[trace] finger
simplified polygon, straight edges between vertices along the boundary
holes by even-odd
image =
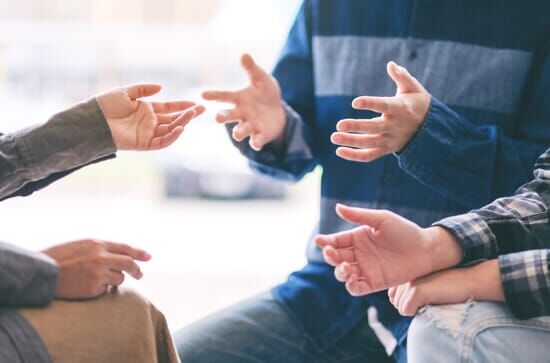
[[[371,134],[376,134],[383,133],[388,131],[387,123],[383,117],[377,117],[370,119],[344,119],[338,122],[336,126],[337,131],[344,132],[351,132]]]
[[[167,134],[162,136],[155,137],[151,140],[149,145],[148,150],[158,150],[166,148],[174,143],[180,137],[184,130],[184,127],[178,126],[173,129]]]
[[[397,103],[394,97],[381,97],[363,96],[357,98],[352,101],[352,107],[359,110],[368,110],[373,111],[384,114],[386,113],[390,113],[397,107]]]
[[[347,272],[347,270],[343,268],[344,264],[339,264],[334,270],[334,274],[337,281],[342,282],[346,282],[350,277],[350,276]]]
[[[264,137],[260,134],[251,134],[249,142],[250,147],[255,151],[261,151],[266,142]]]
[[[388,148],[388,138],[385,134],[372,135],[354,134],[350,133],[336,132],[331,135],[331,142],[336,145],[345,146],[347,147],[372,149],[375,148]]]
[[[168,102],[151,102],[154,112],[158,114],[167,114],[185,110],[196,105],[196,103],[191,101],[170,101]]]
[[[244,54],[241,58],[241,62],[242,66],[248,74],[249,78],[253,84],[256,84],[269,76],[262,68],[257,65],[252,57],[248,54]]]
[[[131,276],[136,279],[141,279],[143,275],[140,268],[135,261],[131,257],[127,256],[119,255],[115,254],[111,254],[106,257],[106,261],[108,266],[111,270],[119,271],[123,271],[127,273]]]
[[[401,300],[401,304],[399,308],[399,311],[402,316],[415,316],[420,306],[419,305],[418,298],[417,300],[416,295],[410,292],[403,296]]]
[[[216,122],[221,123],[232,123],[242,121],[242,115],[239,109],[230,109],[228,110],[223,110],[217,113],[216,118]]]
[[[232,131],[232,137],[238,142],[242,142],[245,138],[250,136],[252,132],[251,125],[248,123],[240,123],[234,127]]]
[[[397,287],[393,287],[388,290],[388,295],[390,303],[392,303],[393,304],[395,296],[397,289]]]
[[[394,297],[393,305],[399,310],[399,309],[401,305],[401,299],[408,289],[407,286],[407,284],[402,284],[397,287],[397,290]]]
[[[390,153],[387,149],[382,147],[371,149],[354,149],[346,147],[339,147],[336,151],[336,155],[343,159],[351,161],[362,162],[370,162],[375,160]]]
[[[387,71],[389,75],[396,84],[399,91],[403,93],[424,92],[425,90],[421,83],[408,72],[408,70],[403,67],[396,64],[396,63],[392,61],[387,64]]]
[[[238,99],[238,92],[234,91],[207,91],[203,92],[202,96],[205,100],[212,101],[231,103],[236,103]]]
[[[327,246],[322,250],[323,256],[323,257],[327,263],[328,264],[335,267],[342,263],[342,260],[339,253],[336,249],[331,246]]]
[[[151,255],[144,250],[132,247],[126,244],[111,242],[103,242],[105,249],[109,252],[114,254],[125,255],[137,260],[142,261],[147,261],[151,259]]]
[[[125,278],[124,274],[122,272],[114,270],[109,270],[107,273],[106,280],[106,284],[109,285],[113,286],[117,286],[122,284]]]
[[[161,86],[158,84],[135,84],[137,85],[132,85],[125,88],[126,91],[131,100],[135,100],[139,98],[151,96],[158,93],[161,89]]]
[[[350,295],[355,296],[363,296],[368,294],[374,292],[373,290],[366,280],[358,278],[359,277],[351,277],[346,283],[346,289]]]
[[[345,248],[353,246],[353,230],[345,231],[333,234],[327,235],[320,235],[315,238],[315,241],[318,246],[322,248],[327,246],[331,246],[335,248]]]
[[[356,263],[352,263],[345,261],[339,266],[344,274],[348,276],[348,279],[352,277],[357,277],[361,278],[361,271],[359,267]]]
[[[378,229],[380,225],[388,216],[388,212],[386,211],[377,210],[361,208],[347,206],[342,204],[336,204],[336,212],[340,218],[352,224],[361,225],[366,225],[371,227],[375,229]]]

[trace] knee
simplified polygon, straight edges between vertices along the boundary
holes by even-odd
[[[466,312],[468,308],[467,304],[459,305],[437,306],[428,307],[421,313],[415,317],[408,331],[407,344],[407,351],[408,361],[412,363],[419,362],[451,362],[458,361],[459,351],[459,345],[458,340],[461,335],[462,327]]]

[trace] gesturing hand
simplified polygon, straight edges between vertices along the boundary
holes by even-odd
[[[338,280],[345,283],[349,293],[355,296],[363,295],[379,291],[410,281],[438,270],[452,266],[460,262],[462,255],[462,249],[450,233],[439,227],[424,229],[409,221],[391,212],[347,207],[339,204],[336,209],[339,216],[350,223],[363,226],[350,230],[330,235],[321,235],[316,238],[317,245],[323,249],[323,254],[327,263],[336,267],[335,275]]]
[[[233,138],[240,142],[249,136],[249,144],[254,150],[259,151],[267,144],[281,140],[286,123],[286,118],[282,105],[280,88],[275,78],[256,65],[254,61],[250,55],[243,55],[241,62],[250,79],[250,84],[245,88],[235,91],[207,91],[203,93],[204,99],[234,104],[234,108],[221,111],[216,115],[216,121],[220,123],[239,123],[233,129]]]
[[[136,279],[142,278],[142,273],[136,261],[148,261],[151,257],[147,252],[123,244],[93,240],[81,240],[54,246],[42,252],[54,259],[59,265],[59,274],[56,288],[55,297],[61,299],[83,299],[96,297],[106,292],[109,286],[119,286],[124,280],[124,272]]]
[[[343,119],[337,125],[337,130],[330,139],[335,144],[340,146],[336,152],[339,157],[352,161],[369,162],[390,153],[401,151],[418,131],[425,119],[431,102],[430,94],[426,90],[406,69],[390,61],[387,67],[387,72],[397,86],[396,97],[373,97],[365,96],[356,98],[351,105],[354,109],[375,111],[382,115],[371,119]]]
[[[161,85],[141,84],[121,88],[117,88],[96,96],[111,131],[115,144],[119,150],[156,150],[164,148],[176,141],[183,131],[184,127],[194,118],[204,112],[205,108],[190,101],[149,102],[139,99],[159,93]]]

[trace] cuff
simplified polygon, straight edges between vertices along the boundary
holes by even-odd
[[[499,265],[503,289],[506,301],[512,312],[516,316],[521,319],[527,319],[539,316],[550,315],[550,287],[549,274],[550,250],[534,250],[499,256]]]
[[[435,223],[434,226],[440,226],[450,231],[457,239],[464,251],[464,262],[470,262],[482,259],[488,259],[495,258],[498,254],[498,249],[496,241],[496,237],[486,222],[475,213],[468,213],[466,214],[447,218]]]

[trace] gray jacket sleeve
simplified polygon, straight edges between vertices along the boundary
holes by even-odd
[[[12,134],[0,135],[0,200],[15,193],[27,184],[45,179],[51,175],[62,172],[82,166],[115,153],[116,148],[109,129],[96,99],[92,99],[53,116],[49,121],[44,124],[31,127]]]
[[[0,242],[0,306],[29,306],[44,305],[49,303],[53,299],[58,275],[58,267],[54,260],[41,253],[24,250],[12,245]]]
[[[114,154],[116,148],[108,126],[97,101],[92,99],[55,115],[48,122],[12,134],[0,135],[0,199],[13,195],[33,184],[65,175],[70,171]],[[29,251],[4,243],[0,242],[0,306],[30,306],[47,304],[53,299],[57,281],[58,267],[54,260],[43,254]]]

